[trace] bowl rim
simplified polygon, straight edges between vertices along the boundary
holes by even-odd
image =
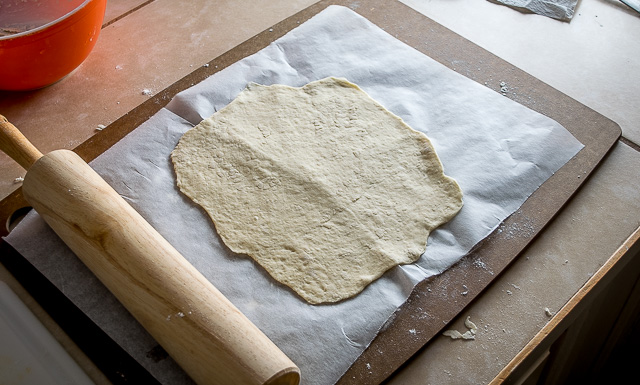
[[[0,36],[0,41],[4,41],[9,40],[21,38],[21,37],[30,35],[35,34],[52,26],[59,23],[77,13],[89,3],[96,0],[85,0],[79,5],[71,11],[62,16],[47,23],[38,27],[22,32],[5,36]]]

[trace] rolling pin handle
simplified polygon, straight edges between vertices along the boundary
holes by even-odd
[[[28,141],[24,135],[2,115],[0,115],[0,149],[13,159],[27,171],[42,155],[40,151]]]

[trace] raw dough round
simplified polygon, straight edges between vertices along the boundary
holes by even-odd
[[[425,250],[430,231],[451,219],[462,207],[462,193],[456,182],[443,174],[443,168],[428,138],[410,127],[371,98],[357,86],[343,79],[327,78],[297,88],[281,85],[266,86],[251,84],[234,101],[186,133],[171,154],[180,190],[207,211],[224,243],[234,252],[248,254],[267,270],[272,277],[291,288],[307,301],[314,304],[339,301],[357,294],[391,267],[416,261]]]

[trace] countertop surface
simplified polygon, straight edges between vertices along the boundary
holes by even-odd
[[[402,0],[405,4],[614,121],[622,127],[622,137],[592,176],[531,246],[452,323],[451,327],[464,331],[464,320],[468,317],[479,327],[475,340],[467,341],[438,337],[390,379],[392,384],[467,383],[488,383],[519,353],[607,261],[640,225],[640,112],[636,104],[640,93],[640,15],[620,2],[611,0],[584,0],[579,2],[573,20],[565,22],[519,11],[488,1],[466,0]],[[44,152],[59,148],[73,148],[94,135],[102,125],[108,125],[189,73],[249,38],[310,5],[316,1],[194,1],[186,3],[163,0],[141,1],[109,0],[104,25],[96,47],[87,60],[67,78],[47,88],[31,92],[0,92],[0,112],[16,125]],[[97,383],[107,383],[105,379],[59,329],[5,270],[0,277],[7,281]],[[16,179],[25,173],[4,154],[0,154],[0,197],[5,197],[20,186]],[[353,7],[367,7],[367,1],[358,1]],[[510,94],[525,90],[509,89]]]
[[[640,111],[634,106],[640,93],[640,44],[633,36],[640,33],[640,15],[620,2],[604,0],[579,1],[573,20],[568,23],[533,14],[522,13],[511,8],[486,1],[403,0],[409,6],[587,106],[610,118],[621,126],[623,137],[593,176],[555,220],[510,268],[507,272],[483,293],[481,300],[471,305],[454,324],[464,332],[464,321],[468,315],[479,325],[478,337],[471,343],[442,337],[434,341],[390,382],[394,384],[489,383],[500,371],[551,318],[544,309],[555,315],[640,224],[640,154],[637,147],[640,142]]]

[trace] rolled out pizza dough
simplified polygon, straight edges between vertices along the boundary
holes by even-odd
[[[355,295],[393,266],[416,261],[425,250],[428,236],[432,230],[451,219],[462,208],[462,193],[456,182],[444,174],[440,161],[427,137],[406,124],[371,98],[357,86],[343,79],[327,78],[297,88],[281,85],[266,86],[251,84],[231,103],[184,134],[171,154],[180,190],[207,211],[225,244],[233,251],[250,255],[275,279],[288,286],[310,303],[336,302]]]

